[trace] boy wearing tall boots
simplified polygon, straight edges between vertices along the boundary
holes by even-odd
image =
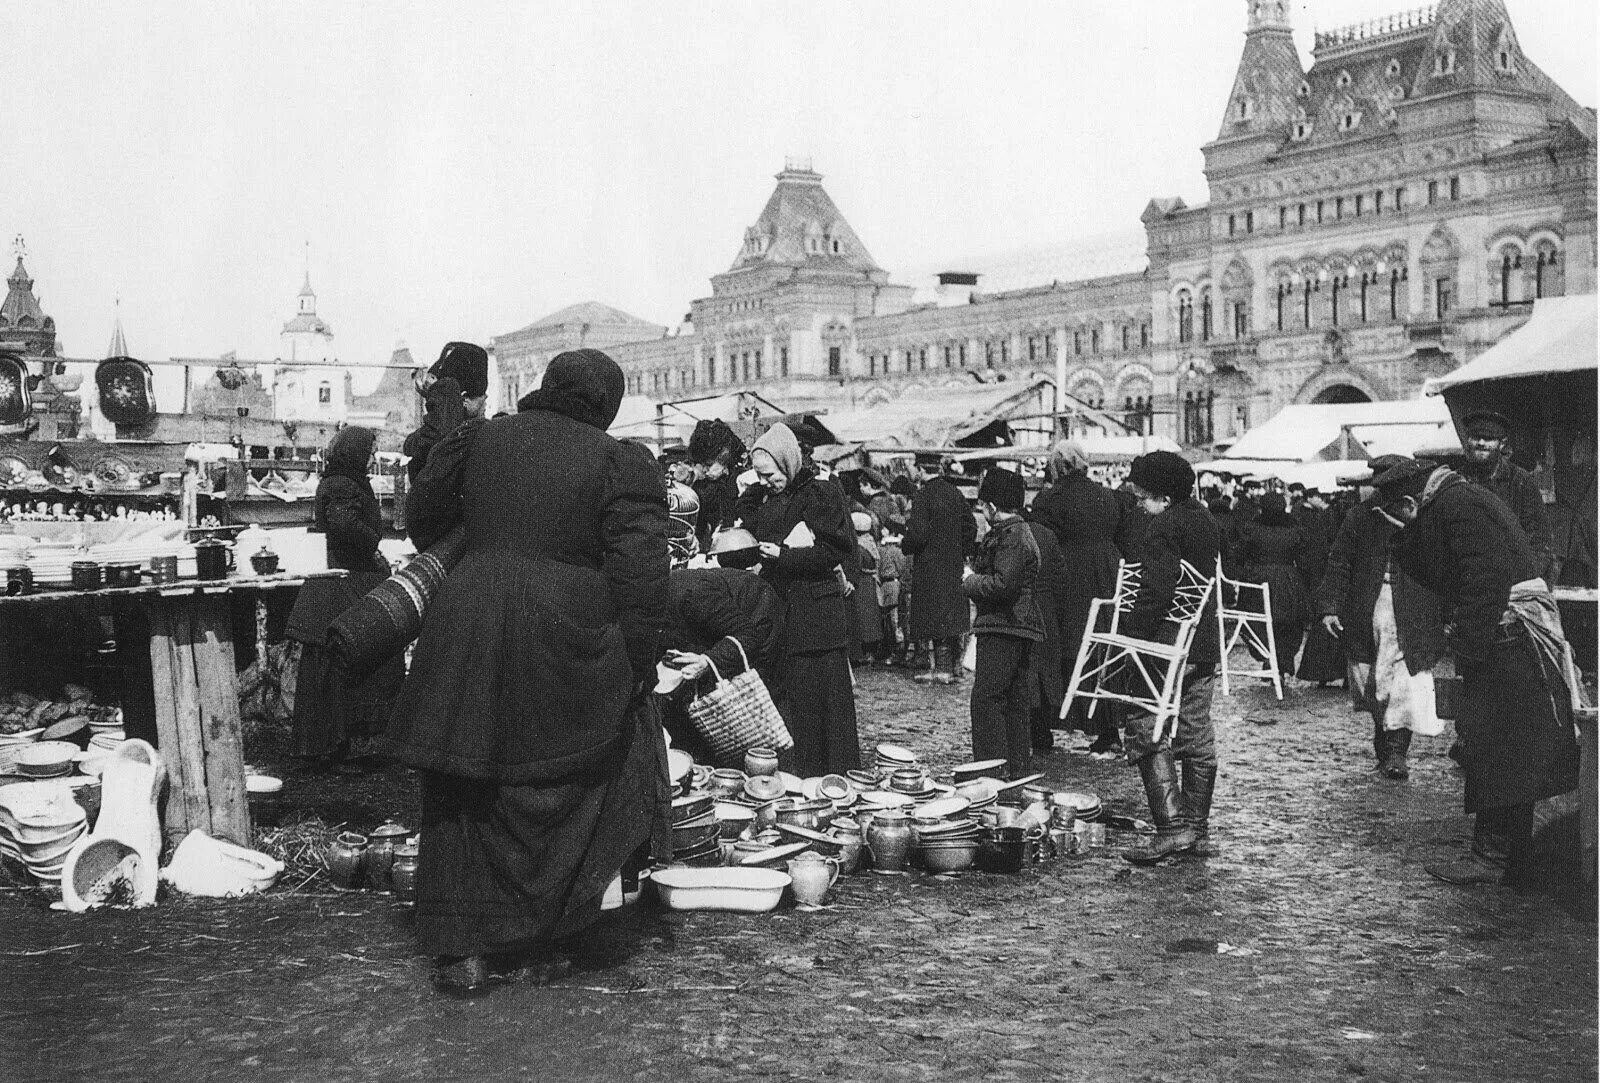
[[[978,504],[990,527],[973,558],[973,572],[962,581],[963,593],[976,604],[973,632],[977,639],[977,660],[971,697],[974,759],[1005,758],[1013,778],[1028,773],[1031,756],[1030,714],[1034,691],[1034,654],[1044,637],[1044,625],[1034,596],[1040,560],[1038,547],[1028,524],[1021,518],[1026,488],[1020,474],[996,466],[985,473],[978,494]]]
[[[1220,656],[1213,590],[1197,626],[1183,672],[1180,708],[1176,724],[1155,740],[1155,715],[1136,712],[1124,721],[1124,744],[1128,761],[1139,769],[1157,834],[1148,846],[1123,852],[1124,859],[1137,864],[1157,864],[1173,856],[1194,851],[1209,856],[1209,817],[1217,765],[1211,706],[1216,668]],[[1138,594],[1122,626],[1129,635],[1142,639],[1170,641],[1177,626],[1165,619],[1171,611],[1185,560],[1207,577],[1215,570],[1222,541],[1220,530],[1208,509],[1194,497],[1195,474],[1188,463],[1176,453],[1160,451],[1141,456],[1133,461],[1127,483],[1149,517],[1142,554],[1142,574]]]

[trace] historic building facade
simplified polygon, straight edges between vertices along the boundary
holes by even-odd
[[[1463,364],[1524,322],[1536,297],[1595,291],[1595,119],[1523,55],[1502,0],[1443,0],[1436,7],[1318,34],[1308,70],[1293,44],[1286,0],[1248,0],[1245,44],[1218,137],[1203,148],[1210,201],[1194,208],[1176,198],[1152,199],[1141,218],[1147,236],[1146,264],[1123,273],[988,294],[971,272],[941,274],[937,298],[920,303],[876,264],[806,163],[789,163],[729,270],[712,278],[712,296],[692,302],[690,322],[676,332],[614,343],[592,336],[628,370],[630,391],[667,401],[751,386],[796,411],[891,399],[911,388],[1051,376],[1072,397],[1123,417],[1130,426],[1201,447],[1229,440],[1291,403],[1413,397],[1426,379]]]

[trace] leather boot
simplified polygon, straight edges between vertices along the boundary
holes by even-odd
[[[481,954],[463,957],[438,957],[433,976],[434,987],[440,993],[460,999],[468,999],[486,995],[490,990],[490,974],[487,960]]]
[[[1172,856],[1192,851],[1196,843],[1196,833],[1183,818],[1179,804],[1180,789],[1175,760],[1169,749],[1162,749],[1139,761],[1138,765],[1157,834],[1148,846],[1124,851],[1122,857],[1131,863],[1143,865],[1158,864]]]
[[[935,684],[947,685],[955,683],[957,679],[955,668],[959,663],[952,645],[952,640],[942,639],[935,642],[934,657],[934,665],[931,679]]]
[[[1380,770],[1388,778],[1396,780],[1406,780],[1409,776],[1407,757],[1411,741],[1411,731],[1407,729],[1386,731],[1384,746],[1380,759]]]
[[[1200,857],[1216,856],[1218,851],[1210,841],[1209,830],[1209,816],[1217,771],[1217,763],[1198,763],[1186,759],[1181,763],[1182,791],[1179,802],[1183,820],[1195,832],[1196,842],[1193,852]]]
[[[928,683],[932,681],[935,670],[935,661],[934,652],[930,650],[927,641],[917,641],[914,652],[911,658],[910,666],[913,670],[913,680],[923,683]]]

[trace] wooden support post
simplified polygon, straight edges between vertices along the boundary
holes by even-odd
[[[234,671],[229,608],[226,595],[185,595],[155,598],[151,605],[151,657],[160,750],[168,768],[170,789],[166,807],[165,828],[169,841],[176,841],[195,828],[244,846],[251,843],[249,812],[243,774],[242,733]]]

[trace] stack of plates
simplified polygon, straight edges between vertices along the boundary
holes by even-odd
[[[172,542],[150,538],[145,540],[130,540],[93,545],[88,550],[88,559],[104,563],[134,563],[146,569],[152,557],[158,555],[170,555],[172,551]]]
[[[36,547],[29,552],[28,564],[36,588],[71,586],[71,564],[81,557],[77,550],[70,548]]]
[[[715,866],[721,864],[720,837],[720,824],[714,813],[714,796],[707,792],[692,792],[673,801],[672,814],[673,863],[697,866]]]
[[[95,731],[89,742],[89,751],[99,750],[106,753],[114,751],[118,746],[126,740],[125,730],[119,729],[101,729]]]
[[[897,769],[918,768],[918,760],[915,754],[909,750],[900,746],[885,743],[877,745],[875,750],[876,758],[875,765],[880,775],[890,775]]]
[[[989,759],[960,765],[953,769],[953,777],[955,784],[959,786],[983,777],[1001,777],[1006,773],[1007,763],[1006,759]]]
[[[22,863],[34,878],[43,883],[60,883],[62,865],[72,844],[88,830],[85,810],[74,801],[70,789],[58,782],[31,781],[0,786],[0,854]]]
[[[13,733],[0,733],[0,749],[32,743],[38,740],[44,731],[44,726]]]
[[[1104,809],[1100,798],[1094,794],[1079,792],[1060,792],[1055,794],[1052,800],[1053,805],[1072,808],[1075,819],[1085,822],[1094,822],[1102,816]]]

